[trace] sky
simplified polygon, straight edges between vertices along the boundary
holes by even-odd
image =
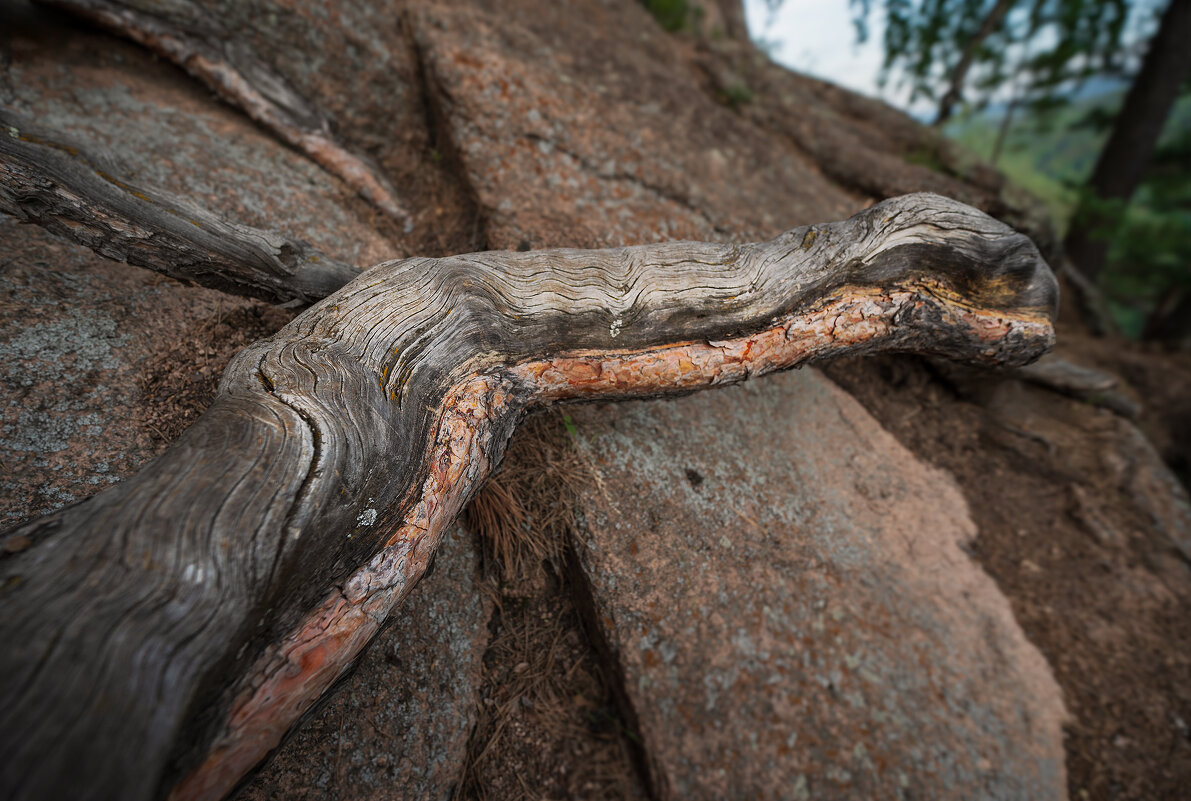
[[[869,37],[864,45],[857,44],[851,0],[784,0],[776,12],[772,14],[764,0],[743,0],[751,38],[771,46],[770,54],[778,62],[796,71],[808,73],[867,95],[879,98],[924,120],[934,117],[935,105],[922,97],[913,106],[909,105],[909,87],[899,86],[896,70],[884,90],[877,83],[883,56],[883,2],[873,2],[874,10],[868,19]],[[1134,0],[1129,4],[1130,14],[1125,41],[1134,44],[1149,38],[1158,9],[1164,7],[1164,0]],[[1103,92],[1104,84],[1092,80],[1079,91]],[[1048,42],[1045,30],[1037,41],[1045,47]],[[1000,103],[1010,95],[1010,87],[1005,87]],[[1115,89],[1120,84],[1110,82]]]
[[[744,4],[750,32],[754,39],[775,43],[770,55],[778,62],[792,69],[813,75],[873,97],[879,97],[900,108],[906,108],[909,90],[898,90],[894,79],[884,91],[877,84],[883,53],[881,42],[884,27],[878,13],[874,13],[869,22],[869,40],[863,45],[857,45],[851,5],[847,0],[786,0],[775,14],[771,14],[764,0],[745,0]],[[928,104],[912,111],[928,114],[932,107]]]

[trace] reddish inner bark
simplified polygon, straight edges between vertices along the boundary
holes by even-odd
[[[430,467],[416,506],[392,531],[380,552],[349,579],[343,592],[335,591],[287,638],[267,651],[241,681],[225,725],[205,760],[172,790],[171,801],[215,800],[225,796],[246,772],[278,745],[285,732],[348,667],[424,572],[443,531],[456,518],[468,496],[490,474],[489,452],[494,420],[518,409],[510,390],[515,386],[531,389],[531,404],[595,396],[632,397],[731,382],[798,365],[825,353],[864,344],[895,333],[897,313],[928,305],[942,311],[944,323],[989,346],[982,354],[993,361],[1001,344],[1014,334],[1039,344],[1039,352],[1053,342],[1053,328],[1045,314],[993,312],[968,307],[937,288],[924,286],[893,291],[849,288],[818,310],[789,316],[757,334],[724,341],[686,342],[635,351],[575,351],[548,359],[523,362],[507,369],[503,376],[471,375],[444,398],[443,411],[429,454]]]

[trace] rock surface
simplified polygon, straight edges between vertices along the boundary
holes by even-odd
[[[161,361],[163,343],[182,342],[203,334],[203,352],[187,351],[187,369],[212,383],[223,365],[207,366],[208,358],[218,355],[209,336],[216,318],[255,307],[248,300],[227,298],[216,291],[182,286],[147,271],[110,262],[81,247],[65,243],[37,228],[0,216],[0,239],[5,253],[0,268],[0,426],[0,529],[7,529],[30,518],[90,496],[133,472],[167,443],[155,434],[145,396],[146,384]]]
[[[1107,409],[1042,388],[1035,383],[896,356],[879,359],[847,359],[827,365],[826,372],[856,397],[896,438],[921,459],[949,471],[961,486],[980,533],[973,547],[977,558],[1011,600],[1019,623],[1051,663],[1070,713],[1065,740],[1070,797],[1127,799],[1181,798],[1191,772],[1191,746],[1186,721],[1191,720],[1191,648],[1191,577],[1185,550],[1191,522],[1186,493],[1133,423]],[[1144,376],[1153,388],[1171,383],[1170,362],[1094,338],[1071,335],[1060,339],[1059,354],[1096,366],[1098,358],[1154,359]],[[1152,411],[1155,391],[1140,395]]]
[[[332,257],[364,268],[400,254],[396,246],[371,226],[372,208],[306,157],[283,145],[234,109],[222,104],[182,72],[167,68],[141,48],[103,34],[73,27],[56,15],[32,10],[12,22],[4,80],[0,85],[0,102],[20,116],[35,119],[42,130],[60,132],[86,151],[104,155],[127,180],[172,193],[235,222],[276,231],[311,242]]]
[[[491,248],[628,245],[665,239],[718,239],[730,233],[742,237],[770,237],[787,228],[858,211],[864,202],[829,182],[791,142],[751,125],[703,89],[695,74],[678,69],[685,55],[680,42],[662,31],[638,2],[560,4],[535,0],[513,2],[443,3],[422,7],[410,18],[431,85],[458,156],[484,216]]]
[[[493,604],[491,593],[484,590],[472,534],[458,526],[445,535],[436,559],[436,570],[416,587],[393,621],[361,657],[355,671],[301,724],[271,760],[236,796],[240,801],[303,798],[313,801],[354,801],[392,799],[421,799],[447,801],[462,774],[468,737],[476,719],[476,703]]]
[[[916,460],[847,394],[815,372],[806,371],[682,399],[576,410],[577,441],[599,470],[603,485],[589,493],[585,530],[579,537],[579,561],[590,585],[594,617],[623,671],[623,681],[644,745],[659,798],[900,798],[1065,799],[1061,693],[1042,657],[1025,639],[1005,599],[964,549],[976,534],[962,496],[949,476]]]

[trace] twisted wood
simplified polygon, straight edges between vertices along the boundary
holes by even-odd
[[[212,407],[171,449],[124,483],[14,533],[32,546],[0,561],[0,794],[7,798],[215,799],[225,795],[348,666],[424,573],[442,532],[498,462],[519,418],[532,407],[587,398],[616,399],[688,392],[857,351],[915,351],[992,365],[1021,365],[1052,345],[1056,282],[1030,240],[976,210],[936,195],[910,195],[881,203],[846,221],[795,229],[770,242],[740,245],[683,242],[597,251],[489,252],[437,259],[416,258],[379,265],[314,306],[273,337],[244,349],[227,369]]]
[[[88,247],[106,258],[130,263],[186,282],[287,305],[305,306],[332,293],[360,273],[358,269],[331,258],[308,243],[276,233],[225,220],[189,200],[136,183],[105,155],[0,107],[0,210],[26,221],[37,223],[58,235]]]

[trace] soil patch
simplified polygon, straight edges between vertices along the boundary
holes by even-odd
[[[1071,799],[1184,799],[1191,775],[1191,571],[1129,483],[1136,471],[1128,456],[1130,425],[1110,412],[1010,380],[969,380],[915,357],[843,360],[828,367],[827,374],[854,394],[902,443],[923,459],[956,475],[980,530],[974,553],[1011,601],[1017,620],[1051,663],[1073,717],[1066,731],[1069,789]]]
[[[1102,369],[1119,376],[1130,390],[1141,400],[1142,413],[1137,423],[1185,486],[1191,489],[1191,351],[1171,349],[1158,343],[1123,342],[1115,338],[1093,336],[1082,332],[1064,330],[1056,351],[1072,361]]]
[[[156,453],[164,450],[211,405],[216,396],[219,380],[232,357],[247,345],[273,334],[291,320],[294,314],[262,302],[239,299],[230,299],[217,307],[216,311],[177,340],[167,343],[148,360],[138,381],[140,401],[132,411],[142,427],[150,433]]]
[[[454,797],[461,800],[510,799],[648,799],[633,756],[640,739],[621,718],[613,693],[615,679],[587,636],[565,560],[566,544],[579,509],[579,490],[596,482],[595,475],[569,440],[569,418],[554,410],[527,418],[515,434],[504,463],[465,512],[465,519],[481,536],[487,570],[496,578],[497,595],[478,706],[478,720],[470,740],[464,777]]]
[[[553,567],[543,566],[538,575],[502,585],[488,649],[484,659],[484,678],[479,701],[479,718],[470,742],[465,776],[455,799],[648,799],[632,758],[634,734],[619,717],[605,669],[585,635],[568,586]]]

